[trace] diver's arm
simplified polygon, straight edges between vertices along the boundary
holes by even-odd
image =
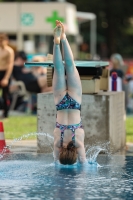
[[[78,149],[77,147],[78,159],[81,164],[83,164],[87,161],[86,156],[84,145],[83,143],[80,143]]]
[[[54,153],[53,151],[54,161],[60,160],[59,159],[59,147],[57,146],[57,142],[54,142]]]

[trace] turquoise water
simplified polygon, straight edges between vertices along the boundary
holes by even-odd
[[[32,199],[38,200],[43,199],[52,200],[69,200],[106,199],[115,199],[113,200],[122,199],[133,199],[133,157],[131,154],[125,155],[111,155],[109,148],[110,145],[109,142],[90,147],[91,146],[86,146],[87,163],[82,166],[77,163],[72,166],[65,166],[58,164],[60,163],[55,164],[52,151],[53,138],[49,134],[43,133],[32,133],[21,136],[20,138],[14,139],[9,147],[12,152],[13,144],[25,138],[27,138],[31,135],[42,135],[46,137],[45,143],[51,148],[51,153],[47,154],[27,153],[14,153],[8,154],[4,153],[6,149],[3,149],[3,151],[0,155],[0,200],[21,199],[31,200]]]
[[[101,166],[99,167],[95,164],[88,164],[82,167],[78,165],[74,165],[73,167],[64,167],[60,165],[55,165],[53,162],[53,158],[52,154],[45,154],[27,153],[23,154],[17,153],[12,154],[7,154],[1,159],[0,164],[0,200],[21,199],[31,200],[32,199],[38,200],[42,199],[53,200],[70,200],[105,199],[129,199],[127,200],[133,199],[133,156],[129,155],[113,155],[101,154],[96,157],[96,162]]]

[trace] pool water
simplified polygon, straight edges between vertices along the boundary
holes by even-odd
[[[84,166],[75,165],[71,167],[64,167],[60,165],[55,165],[53,162],[53,158],[52,154],[47,154],[27,153],[23,154],[19,153],[5,155],[0,162],[0,200],[22,199],[29,200],[33,199],[38,200],[42,199],[51,200],[73,200],[102,199],[124,199],[133,200],[133,156],[129,155],[113,155],[109,156],[105,154],[100,154],[97,158],[97,163],[101,166],[99,167],[94,164],[88,164]]]

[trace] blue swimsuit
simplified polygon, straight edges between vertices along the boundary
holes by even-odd
[[[59,102],[56,106],[57,112],[58,110],[69,109],[74,109],[81,110],[81,105],[77,102],[67,93],[66,94],[60,102],[60,104]],[[75,144],[75,130],[79,128],[83,128],[82,123],[81,121],[79,124],[68,125],[64,125],[60,124],[57,122],[56,123],[56,128],[59,128],[61,132],[61,140],[60,138],[61,148],[63,145],[64,132],[66,129],[70,129],[72,132],[72,139],[74,146]]]

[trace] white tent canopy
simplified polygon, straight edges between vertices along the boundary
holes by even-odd
[[[19,49],[23,49],[23,35],[25,34],[29,35],[32,40],[33,40],[33,35],[37,34],[42,35],[49,35],[53,34],[53,29],[55,25],[55,20],[58,19],[65,22],[66,29],[66,33],[69,35],[73,35],[77,36],[79,33],[79,28],[75,22],[76,18],[78,20],[79,24],[83,23],[87,21],[90,21],[90,52],[93,57],[96,53],[96,15],[92,13],[79,12],[78,13],[75,5],[70,3],[64,2],[65,3],[57,2],[33,2],[22,2],[18,3],[14,2],[4,3],[6,2],[1,2],[0,5],[0,30],[9,34],[14,32],[17,36],[17,45]],[[5,17],[5,14],[7,10],[9,15]]]

